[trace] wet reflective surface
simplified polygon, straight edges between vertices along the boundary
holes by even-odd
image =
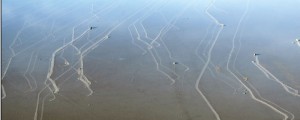
[[[106,0],[76,1],[34,1],[4,0],[2,7],[2,92],[2,120],[98,120],[195,120],[300,120],[300,96],[298,92],[300,88],[299,71],[300,50],[299,35],[300,28],[299,1],[292,0],[286,1],[277,0],[273,1],[268,0],[263,2],[250,0],[242,1],[209,0],[205,1],[156,0],[138,1],[121,0],[115,1]]]

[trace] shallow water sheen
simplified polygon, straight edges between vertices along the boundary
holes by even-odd
[[[286,1],[276,0],[259,1],[247,0],[243,1],[231,0],[182,1],[178,0],[119,0],[115,1],[107,0],[53,1],[49,0],[43,1],[29,0],[25,1],[13,0],[3,0],[2,5],[2,53],[1,76],[2,120],[152,120],[300,120],[300,96],[298,92],[300,88],[299,64],[300,56],[300,30],[299,1],[291,0]]]

